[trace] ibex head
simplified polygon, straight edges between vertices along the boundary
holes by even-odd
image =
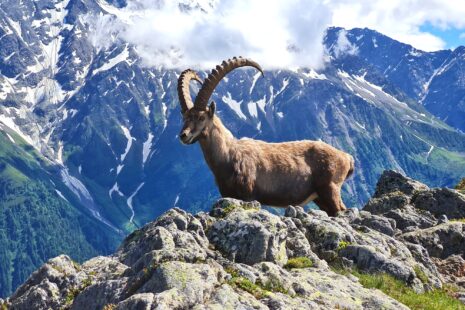
[[[263,71],[257,63],[251,60],[239,57],[235,57],[224,62],[213,69],[204,82],[196,98],[194,104],[191,99],[189,84],[192,79],[202,83],[202,81],[195,71],[189,69],[182,72],[178,80],[178,94],[184,123],[181,131],[179,135],[181,142],[185,144],[192,144],[199,140],[205,132],[210,126],[214,115],[216,106],[213,100],[208,106],[208,101],[219,82],[230,72],[237,68],[245,66],[251,66],[260,71],[263,76]]]

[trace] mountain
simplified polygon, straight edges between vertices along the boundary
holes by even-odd
[[[379,180],[375,195],[363,210],[349,209],[331,218],[321,210],[304,211],[301,207],[288,206],[283,216],[273,215],[255,202],[245,202],[228,198],[217,201],[208,213],[203,212],[193,215],[178,208],[173,208],[127,237],[116,253],[110,256],[99,256],[80,264],[73,262],[68,256],[62,255],[52,259],[35,271],[23,285],[7,300],[0,300],[0,306],[17,309],[251,309],[465,309],[465,264],[463,243],[465,239],[465,223],[457,219],[465,218],[465,196],[451,189],[430,189],[425,185],[393,171],[386,171]]]
[[[0,2],[0,117],[1,131],[21,138],[31,151],[48,164],[35,165],[29,180],[44,184],[57,203],[84,217],[92,216],[99,225],[83,225],[79,234],[84,242],[90,242],[90,237],[103,236],[91,247],[105,254],[124,233],[129,233],[174,206],[193,212],[202,210],[220,197],[198,145],[184,147],[176,138],[182,124],[176,88],[179,71],[145,67],[135,47],[119,39],[106,46],[95,45],[91,20],[97,16],[106,16],[111,23],[126,1],[82,0],[24,0],[20,2],[10,0]],[[368,29],[329,28],[324,41],[327,50],[326,65],[320,70],[307,69],[266,71],[264,79],[251,70],[237,70],[222,82],[213,96],[218,108],[218,114],[236,137],[249,137],[271,141],[306,139],[320,139],[348,152],[356,157],[356,172],[344,188],[343,199],[349,207],[360,207],[368,200],[382,171],[387,168],[397,169],[432,186],[453,186],[465,173],[465,139],[463,124],[462,77],[462,49],[425,53]],[[84,250],[62,250],[76,259],[87,257],[90,251]],[[195,1],[184,1],[180,9],[187,11],[204,7]],[[64,216],[63,221],[76,228],[71,219]],[[7,205],[2,203],[0,207],[3,213]],[[0,231],[8,226],[0,222]],[[104,231],[95,234],[95,226]],[[57,190],[66,198],[60,200]],[[27,258],[28,251],[19,251]],[[19,158],[28,155],[21,151]],[[4,296],[9,288],[0,292]],[[42,261],[51,256],[43,255]]]
[[[26,142],[12,130],[0,123],[0,254],[0,296],[6,296],[12,293],[17,286],[24,281],[34,269],[38,267],[46,260],[61,253],[69,253],[79,262],[101,253],[110,253],[121,239],[121,234],[116,234],[110,227],[102,227],[94,217],[83,210],[75,209],[70,201],[75,198],[65,184],[61,182],[59,175],[54,176],[46,166],[51,165]]]

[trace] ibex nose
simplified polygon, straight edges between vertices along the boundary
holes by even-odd
[[[184,132],[183,131],[180,135],[181,140],[182,139],[185,139],[187,136],[188,135]]]

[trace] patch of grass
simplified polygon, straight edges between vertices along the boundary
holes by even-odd
[[[280,283],[278,279],[272,279],[264,283],[263,283],[258,280],[256,284],[264,290],[270,292],[278,292],[284,294],[289,294],[288,290],[284,288],[282,284]]]
[[[288,269],[301,268],[308,268],[313,266],[313,263],[309,258],[305,257],[296,257],[288,260],[286,264],[285,263],[284,268]]]
[[[112,310],[116,309],[116,305],[114,304],[106,304],[103,308],[102,310]]]
[[[465,223],[465,218],[460,218],[462,219],[452,219],[449,221],[454,222],[458,222]]]
[[[428,277],[424,272],[419,265],[417,265],[414,267],[414,271],[416,275],[424,284],[429,283],[428,278]]]
[[[232,278],[227,282],[230,286],[239,288],[248,292],[258,299],[262,299],[272,292],[277,292],[285,294],[289,294],[288,290],[283,287],[281,283],[277,280],[270,280],[263,284],[259,279],[254,283],[248,279],[239,275],[238,271],[234,269],[229,267],[224,270],[230,274],[231,274]]]
[[[79,263],[73,260],[72,259],[72,263],[74,267],[77,271],[80,271],[81,269],[81,267]]]
[[[78,288],[71,288],[68,292],[65,298],[65,306],[71,306],[74,301],[75,297],[79,294],[81,290]]]
[[[92,279],[91,277],[87,277],[82,283],[79,287],[74,287],[69,290],[65,298],[65,308],[67,308],[67,306],[71,306],[73,304],[74,300],[79,293],[80,293],[86,288],[92,284]]]
[[[348,246],[351,245],[351,242],[350,242],[343,240],[341,241],[340,241],[336,250],[337,251],[339,252],[340,250],[344,249]]]
[[[454,289],[450,287],[446,287],[421,294],[416,293],[413,289],[409,287],[403,282],[387,274],[368,274],[354,271],[351,273],[358,277],[362,285],[367,288],[373,288],[381,290],[382,292],[404,304],[414,310],[427,310],[448,309],[465,310],[465,305],[453,297]]]
[[[246,291],[254,296],[255,298],[260,299],[264,297],[266,292],[261,288],[257,285],[255,284],[251,281],[243,277],[235,277],[233,276],[231,280],[230,279],[228,284],[234,287],[237,287],[241,289]]]

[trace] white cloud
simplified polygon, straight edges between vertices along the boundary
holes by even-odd
[[[465,28],[465,2],[454,0],[357,0],[270,0],[266,1],[246,0],[131,0],[126,8],[118,9],[109,5],[103,0],[99,0],[101,7],[117,17],[101,16],[88,16],[87,21],[93,24],[91,40],[97,48],[106,48],[114,41],[120,39],[135,45],[146,66],[209,68],[220,60],[240,55],[255,59],[267,69],[276,68],[310,67],[317,68],[323,66],[324,52],[322,41],[327,26],[340,26],[350,29],[356,27],[367,27],[426,51],[436,50],[445,48],[446,44],[441,38],[420,30],[420,26],[429,23],[444,30],[450,27]],[[356,49],[350,44],[345,36],[341,34],[338,41],[338,53],[357,53]]]
[[[442,49],[446,48],[446,43],[440,38],[430,33],[421,31],[419,26],[429,23],[435,27],[444,30],[454,27],[458,29],[465,28],[465,1],[451,0],[392,0],[388,1],[382,0],[358,0],[357,2],[350,0],[324,0],[324,3],[331,7],[333,13],[332,24],[350,29],[356,27],[367,27],[376,30],[400,41],[410,44],[419,49],[430,51]]]
[[[269,0],[265,2],[242,0],[220,0],[211,5],[205,0],[199,3],[202,9],[184,9],[194,7],[193,1],[183,0],[186,5],[180,10],[179,1],[134,0],[124,9],[105,8],[118,16],[118,20],[109,31],[109,21],[97,21],[102,18],[94,17],[94,42],[107,42],[113,33],[118,32],[121,39],[134,44],[148,66],[182,67],[189,66],[207,68],[217,64],[220,59],[225,59],[238,55],[249,57],[257,61],[266,68],[286,68],[299,66],[318,67],[322,65],[324,49],[321,43],[325,30],[329,25],[332,16],[329,8],[319,0]]]
[[[358,53],[358,48],[352,44],[350,42],[347,37],[347,31],[343,29],[344,30],[340,30],[338,34],[338,38],[334,47],[333,46],[333,51],[335,56],[338,57],[345,54],[352,55],[354,55]]]

